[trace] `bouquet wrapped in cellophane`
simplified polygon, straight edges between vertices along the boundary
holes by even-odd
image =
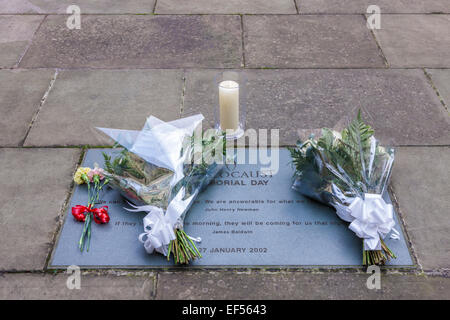
[[[173,254],[175,263],[187,264],[201,255],[194,242],[200,242],[201,238],[194,238],[186,234],[183,229],[184,219],[186,214],[199,192],[206,187],[222,168],[224,163],[224,145],[225,141],[223,133],[213,130],[209,130],[204,134],[193,134],[200,128],[203,118],[202,114],[169,122],[164,122],[154,117],[149,117],[143,129],[139,131],[98,128],[116,141],[124,149],[116,156],[112,157],[104,153],[105,167],[105,175],[109,180],[109,186],[120,191],[123,196],[133,203],[128,211],[144,211],[148,213],[144,219],[144,232],[139,237],[147,252],[151,254],[155,251],[167,256],[168,261]]]
[[[394,159],[394,149],[381,147],[374,136],[374,130],[362,121],[360,111],[357,117],[341,133],[326,128],[322,129],[322,135],[318,140],[313,137],[303,142],[299,141],[296,148],[290,148],[291,155],[296,169],[293,186],[294,189],[304,195],[334,207],[338,216],[342,219],[350,223],[349,227],[359,237],[363,239],[363,265],[381,265],[391,258],[395,258],[394,254],[387,246],[383,239],[391,232],[391,238],[398,239],[399,234],[395,229],[394,215],[392,205],[385,202],[383,196],[388,184]]]

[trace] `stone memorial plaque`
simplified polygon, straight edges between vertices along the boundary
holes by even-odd
[[[345,267],[362,265],[362,241],[348,228],[348,224],[337,217],[333,209],[302,196],[291,189],[293,170],[288,150],[281,148],[279,155],[279,172],[271,176],[261,173],[261,164],[251,164],[232,166],[223,169],[217,178],[198,197],[188,213],[185,222],[185,230],[189,235],[203,238],[197,246],[204,257],[193,262],[190,267],[272,266],[293,267],[322,266]],[[163,267],[172,266],[173,262],[156,253],[149,255],[137,238],[143,231],[142,220],[146,213],[132,213],[122,209],[129,204],[116,191],[108,188],[101,194],[101,205],[109,205],[110,222],[104,225],[92,224],[92,234],[89,252],[80,252],[77,245],[84,223],[75,221],[70,212],[72,205],[86,205],[87,197],[86,185],[76,187],[67,212],[51,262],[50,268],[63,268],[69,265],[77,265],[84,268],[100,268],[107,267],[128,268]],[[397,229],[401,232],[399,240],[387,239],[386,243],[398,257],[387,264],[392,267],[404,267],[414,265],[401,228],[396,215]],[[110,154],[119,151],[112,149],[93,149],[88,151],[82,165],[92,167],[96,164],[103,165],[102,151]],[[248,148],[239,150],[248,153]]]

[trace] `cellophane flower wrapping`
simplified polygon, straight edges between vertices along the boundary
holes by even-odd
[[[394,228],[393,209],[391,204],[385,203],[382,197],[388,185],[394,159],[394,150],[379,145],[379,141],[374,137],[374,130],[362,121],[360,112],[357,117],[341,133],[327,128],[322,129],[322,136],[318,139],[311,138],[303,142],[299,141],[296,148],[290,148],[293,163],[296,169],[293,185],[293,189],[306,196],[335,208],[337,213],[340,218],[351,223],[349,227],[358,236],[364,239],[363,252],[363,265],[382,264],[390,258],[395,256],[382,239],[392,232],[398,233]]]
[[[165,122],[153,117],[149,117],[141,131],[98,128],[116,141],[124,149],[114,158],[104,153],[105,163],[105,174],[109,180],[109,186],[120,191],[123,196],[130,201],[130,211],[144,211],[148,213],[144,220],[144,232],[139,238],[149,254],[155,251],[166,255],[169,260],[172,253],[176,263],[186,263],[202,256],[193,242],[201,240],[188,236],[183,229],[184,219],[190,207],[199,193],[205,188],[223,167],[224,145],[224,136],[220,131],[208,130],[203,136],[200,131],[200,140],[194,140],[195,134],[201,128],[203,118],[202,114],[169,122]]]

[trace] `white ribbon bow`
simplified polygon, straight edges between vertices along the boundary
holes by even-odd
[[[366,193],[363,199],[359,197],[353,198],[347,198],[347,202],[351,202],[349,206],[338,204],[340,203],[334,205],[337,213],[340,218],[351,223],[349,229],[355,232],[357,236],[364,239],[364,250],[381,250],[381,244],[380,237],[383,238],[392,231],[394,234],[390,237],[398,240],[398,231],[394,229],[395,224],[393,210],[393,206],[385,202],[381,195],[377,194],[370,194]]]
[[[130,203],[129,204],[135,209],[129,209],[125,208],[125,210],[132,212],[137,212],[144,211],[149,213],[143,218],[144,229],[144,233],[139,235],[139,241],[142,242],[147,253],[151,254],[155,251],[167,256],[169,242],[176,239],[174,231],[175,225],[194,196],[194,195],[184,201],[182,199],[185,193],[183,187],[169,204],[165,214],[161,208],[149,205],[141,206],[136,206]]]

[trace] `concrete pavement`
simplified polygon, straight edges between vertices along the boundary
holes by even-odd
[[[220,1],[185,0],[181,3],[171,0],[93,1],[22,0],[14,1],[0,0],[0,167],[0,256],[0,298],[52,299],[90,297],[126,299],[283,299],[338,298],[361,299],[450,299],[450,238],[449,166],[450,162],[450,5],[447,0],[398,2],[378,0],[381,11],[381,30],[367,30],[365,14],[370,1],[286,0],[230,1],[225,5]],[[302,133],[324,126],[340,128],[359,107],[383,143],[398,147],[391,186],[417,265],[413,270],[385,271],[382,275],[382,290],[373,291],[364,286],[368,275],[362,270],[206,270],[193,272],[155,270],[151,272],[119,270],[93,271],[82,273],[82,290],[67,290],[65,273],[48,270],[48,262],[73,186],[71,177],[85,149],[112,144],[93,131],[93,126],[137,129],[141,127],[145,116],[152,114],[166,121],[202,111],[208,124],[213,124],[213,103],[211,94],[215,75],[224,69],[243,69],[250,83],[245,92],[247,103],[247,128],[280,128],[280,143],[291,146]],[[66,7],[78,3],[82,13],[80,31],[66,28]]]

